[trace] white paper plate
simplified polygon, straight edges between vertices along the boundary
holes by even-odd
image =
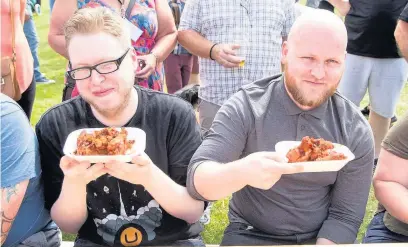
[[[342,153],[348,158],[344,160],[322,161],[314,161],[306,162],[292,163],[294,164],[303,166],[304,170],[303,172],[327,172],[338,171],[344,167],[348,162],[355,159],[354,155],[346,146],[339,144],[334,143],[334,152]],[[280,154],[287,160],[286,155],[290,149],[297,147],[302,142],[298,141],[283,141],[275,144],[275,151]]]
[[[141,154],[144,152],[146,144],[146,135],[144,131],[138,128],[127,127],[126,129],[128,132],[127,140],[136,140],[132,147],[126,155],[108,155],[94,156],[76,155],[74,154],[77,149],[77,139],[83,130],[87,131],[87,133],[91,133],[97,130],[102,130],[102,128],[93,128],[79,129],[70,133],[65,143],[63,150],[64,154],[80,162],[83,161],[88,161],[91,163],[101,163],[109,161],[130,162],[133,156]],[[114,128],[119,131],[120,131],[120,128]]]

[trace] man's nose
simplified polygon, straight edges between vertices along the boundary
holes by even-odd
[[[105,76],[101,74],[95,70],[91,70],[91,76],[90,76],[92,84],[97,85],[99,85],[101,82],[105,80]]]
[[[319,64],[315,64],[311,71],[312,75],[317,79],[319,80],[324,78],[325,74],[325,65],[323,64],[317,63]]]

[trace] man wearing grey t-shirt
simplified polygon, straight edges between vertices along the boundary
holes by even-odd
[[[292,28],[287,41],[283,44],[282,61],[285,66],[284,76],[279,75],[267,78],[245,86],[225,103],[217,114],[209,133],[192,158],[189,168],[187,183],[188,190],[194,198],[209,201],[221,199],[233,194],[230,204],[229,215],[230,224],[225,231],[222,245],[267,245],[290,244],[329,244],[354,243],[360,226],[363,220],[370,187],[374,154],[373,135],[367,122],[356,107],[352,103],[335,91],[343,73],[347,40],[347,34],[343,22],[336,16],[328,11],[318,10],[311,10],[299,17]],[[355,159],[336,172],[302,173],[302,168],[295,163],[289,164],[281,162],[281,155],[274,152],[275,143],[282,141],[300,140],[305,136],[320,138],[347,146],[355,154]]]

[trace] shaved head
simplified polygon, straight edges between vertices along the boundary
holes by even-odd
[[[282,62],[285,67],[285,86],[289,95],[292,99],[301,109],[308,110],[318,107],[334,94],[343,73],[347,43],[347,31],[343,22],[337,15],[325,10],[314,9],[307,11],[298,18],[293,25],[289,34],[288,39],[284,44],[282,50]]]
[[[315,35],[320,32],[325,31],[334,35],[336,39],[343,42],[345,48],[347,44],[347,31],[345,26],[342,20],[338,16],[331,12],[326,10],[317,9],[313,9],[307,11],[298,17],[294,23],[288,36],[288,40],[289,42],[307,37],[309,35]]]

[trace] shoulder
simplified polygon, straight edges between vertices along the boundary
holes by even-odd
[[[272,93],[280,80],[281,82],[281,76],[277,75],[258,80],[252,83],[244,85],[241,89],[227,100],[220,109],[219,112],[223,112],[229,117],[238,117],[242,120],[252,123],[255,118],[259,118],[263,116],[268,109],[272,95]]]
[[[274,94],[277,94],[280,89],[280,83],[283,83],[283,78],[280,74],[261,79],[249,84],[243,86],[241,90],[235,95],[235,97],[247,102],[251,107],[255,111],[259,113],[255,115],[262,114],[266,109],[269,105],[271,100],[274,98]]]
[[[406,114],[403,118],[396,123],[390,130],[389,134],[388,135],[392,134],[393,135],[398,135],[398,133],[401,134],[408,135],[408,114]]]
[[[242,90],[249,92],[265,91],[269,89],[272,89],[274,84],[281,81],[282,79],[282,75],[280,74],[272,76],[271,76],[260,79],[255,81],[255,82],[247,84],[242,87]]]
[[[63,123],[68,119],[73,119],[78,116],[78,114],[84,113],[86,110],[84,107],[84,102],[81,97],[76,97],[52,107],[45,112],[41,117],[36,126],[37,129],[47,128],[52,128],[53,126],[57,126]]]
[[[188,102],[178,96],[165,93],[144,88],[139,87],[141,97],[144,102],[141,103],[147,108],[149,112],[164,113],[174,112],[177,113],[190,112],[194,112],[193,106]]]
[[[0,94],[0,100],[1,108],[0,115],[2,118],[10,114],[16,113],[20,113],[24,114],[24,113],[22,109],[18,104],[17,102],[5,95],[1,93]]]
[[[408,114],[406,114],[403,119],[399,120],[390,130],[384,140],[382,144],[382,147],[396,155],[405,159],[407,159],[408,155]]]
[[[33,133],[28,119],[22,108],[15,101],[8,97],[3,94],[0,94],[0,102],[1,130],[2,134],[7,133],[7,135],[2,136],[2,142],[7,137],[15,138],[13,136],[19,137],[20,139],[29,138],[31,133]]]
[[[18,104],[7,96],[0,94],[1,116],[1,131],[0,136],[1,150],[0,155],[2,158],[1,166],[2,176],[2,188],[11,185],[33,177],[36,175],[36,167],[38,164],[38,145],[36,137],[27,117],[24,112]]]

